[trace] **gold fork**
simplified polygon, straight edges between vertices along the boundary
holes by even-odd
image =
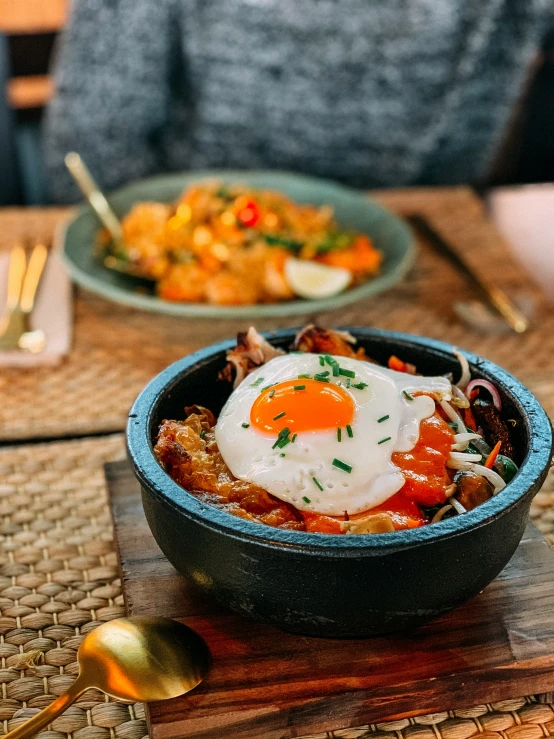
[[[34,307],[36,295],[40,281],[47,259],[48,251],[45,245],[39,243],[33,249],[28,260],[23,247],[19,244],[11,251],[8,279],[7,299],[4,313],[0,321],[0,351],[19,349],[39,354],[44,348],[46,343],[46,336],[41,329],[32,330],[30,326],[30,317]]]

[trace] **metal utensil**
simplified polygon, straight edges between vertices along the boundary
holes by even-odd
[[[527,318],[501,288],[485,280],[476,273],[463,258],[453,248],[430,224],[424,217],[418,214],[413,214],[406,217],[408,221],[418,233],[420,233],[437,252],[448,258],[451,262],[478,290],[496,313],[503,317],[514,332],[523,334],[529,327],[529,322]]]
[[[0,324],[0,350],[9,350],[20,349],[39,354],[44,349],[46,342],[46,336],[41,329],[30,329],[30,319],[35,303],[36,296],[48,255],[48,250],[44,244],[36,244],[27,260],[23,246],[18,245],[12,251],[10,258],[10,265],[8,279],[8,293],[5,317]]]
[[[149,277],[131,263],[117,257],[117,252],[124,252],[125,248],[122,225],[103,192],[100,189],[79,154],[75,152],[69,152],[65,158],[66,166],[80,190],[91,206],[102,223],[110,234],[113,246],[112,253],[107,253],[103,249],[101,256],[106,267],[121,273],[145,280],[152,281]]]
[[[193,630],[179,622],[164,618],[144,617],[115,619],[99,626],[85,637],[78,650],[79,674],[72,686],[48,706],[20,726],[4,735],[3,739],[28,739],[44,728],[63,712],[88,688],[97,688],[117,699],[128,701],[152,701],[173,698],[188,692],[198,685],[208,673],[211,661],[208,647],[202,638]]]

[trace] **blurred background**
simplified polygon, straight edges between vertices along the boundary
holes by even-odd
[[[44,163],[41,127],[45,109],[55,93],[52,70],[57,42],[67,22],[70,11],[70,0],[0,0],[0,173],[0,205],[18,204],[27,205],[47,204],[53,200],[49,195]],[[548,181],[554,180],[554,30],[544,40],[529,71],[527,82],[522,90],[492,167],[481,181],[469,183],[478,187]]]

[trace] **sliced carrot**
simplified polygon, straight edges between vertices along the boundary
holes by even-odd
[[[477,432],[477,423],[475,418],[470,408],[464,410],[464,421],[467,427],[469,427],[472,431]]]
[[[400,372],[406,372],[407,366],[405,362],[404,362],[394,355],[390,355],[388,362],[388,367],[393,370]]]
[[[499,440],[487,458],[484,466],[489,469],[492,469],[500,450],[502,444]]]

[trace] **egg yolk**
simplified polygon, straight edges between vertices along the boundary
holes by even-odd
[[[333,429],[346,426],[354,420],[355,406],[352,396],[340,386],[305,378],[300,378],[295,380],[285,381],[263,391],[253,404],[250,413],[250,424],[258,430],[270,434],[278,434],[286,427],[293,433]]]

